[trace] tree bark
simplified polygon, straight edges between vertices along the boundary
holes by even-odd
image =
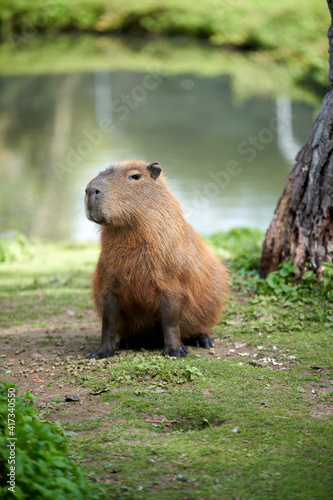
[[[330,60],[329,81],[328,91],[324,99],[322,108],[313,125],[306,141],[296,158],[296,162],[283,193],[279,201],[272,221],[265,238],[260,264],[264,276],[277,269],[280,263],[292,259],[297,269],[297,278],[301,278],[307,262],[316,273],[321,274],[321,262],[333,262],[333,0],[328,0],[332,21],[328,32]]]

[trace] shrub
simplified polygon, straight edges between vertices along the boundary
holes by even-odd
[[[5,499],[14,497],[19,500],[32,499],[36,500],[43,499],[99,499],[98,494],[92,491],[92,486],[87,480],[82,470],[68,458],[67,446],[69,442],[61,429],[47,421],[41,421],[33,405],[34,396],[29,393],[19,397],[14,395],[19,387],[9,382],[0,382],[0,498]],[[9,459],[10,452],[9,445],[12,431],[15,436],[15,468],[15,495],[8,490],[8,484],[10,468]],[[16,425],[12,428],[8,419],[8,394],[13,394],[12,401],[15,397],[15,417],[12,418]]]
[[[296,282],[296,268],[292,261],[281,263],[278,270],[269,274],[264,280],[261,276],[261,270],[259,265],[264,234],[256,229],[242,228],[236,228],[229,231],[217,233],[209,238],[208,242],[222,259],[226,259],[232,274],[234,289],[241,290],[245,293],[255,293],[259,295],[267,295],[274,296],[280,300],[296,301],[300,299],[314,301],[323,299],[332,300],[333,296],[333,265],[327,262],[322,263],[322,271],[319,279],[315,272],[308,267],[300,280]]]
[[[0,237],[0,263],[9,261],[13,261],[20,260],[23,258],[30,258],[34,255],[30,244],[25,236],[21,234],[17,234],[15,237],[9,238],[4,237]]]

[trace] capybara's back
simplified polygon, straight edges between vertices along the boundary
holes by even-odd
[[[134,159],[113,165],[93,179],[86,188],[85,205],[88,219],[101,225],[101,252],[94,276],[94,297],[97,310],[102,319],[102,334],[100,348],[88,356],[99,358],[113,356],[116,344],[140,347],[164,345],[164,354],[172,356],[186,356],[187,352],[184,343],[208,348],[212,346],[210,335],[212,326],[218,321],[228,290],[228,272],[219,259],[214,255],[184,218],[182,207],[169,190],[159,164]]]

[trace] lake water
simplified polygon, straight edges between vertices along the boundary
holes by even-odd
[[[188,74],[168,77],[149,73],[111,72],[94,73],[54,76],[1,77],[0,118],[0,170],[1,174],[0,197],[0,233],[16,230],[29,236],[45,239],[95,239],[97,235],[96,226],[85,218],[83,200],[85,186],[98,172],[114,162],[135,157],[160,162],[174,193],[182,202],[188,219],[198,231],[204,235],[237,226],[247,226],[266,230],[271,220],[279,197],[282,193],[296,154],[306,137],[314,118],[314,108],[301,102],[291,102],[286,95],[276,99],[252,98],[239,103],[232,94],[228,77],[201,78]]]

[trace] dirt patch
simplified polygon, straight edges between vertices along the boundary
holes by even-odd
[[[311,416],[314,418],[325,418],[329,416],[333,416],[333,388],[332,381],[322,376],[320,382],[308,382],[303,386],[304,394],[303,392],[304,399],[310,403],[312,407],[311,412]]]
[[[71,421],[73,425],[82,423],[84,419],[93,419],[102,418],[109,413],[112,407],[112,403],[103,403],[97,395],[91,395],[91,388],[81,387],[76,383],[69,380],[70,376],[65,369],[68,363],[79,364],[83,361],[85,355],[93,350],[99,345],[100,335],[100,326],[93,311],[87,311],[83,319],[78,319],[68,314],[47,319],[52,327],[37,327],[32,324],[11,327],[3,330],[0,335],[0,350],[1,368],[6,369],[6,373],[0,374],[1,381],[8,379],[19,385],[19,395],[29,391],[38,398],[34,403],[49,420]],[[251,362],[257,362],[263,367],[268,366],[273,369],[286,369],[290,364],[276,360],[278,353],[272,354],[268,361],[262,361],[263,351],[254,346],[249,346],[244,342],[231,342],[229,338],[225,339],[220,339],[215,336],[213,349],[188,348],[189,353],[195,356],[213,359],[229,358],[238,360],[239,364],[245,364]],[[117,351],[116,356],[127,356],[134,351]],[[66,396],[79,396],[79,401],[66,401]],[[85,362],[80,366],[79,371],[89,370],[89,364]],[[114,358],[109,358],[98,363],[112,364]]]
[[[80,387],[75,383],[67,380],[57,380],[66,373],[64,369],[69,360],[82,359],[88,352],[92,351],[99,338],[100,328],[93,311],[87,311],[83,319],[79,320],[68,315],[55,316],[47,320],[53,327],[37,327],[32,324],[16,326],[2,330],[0,334],[0,352],[1,368],[8,370],[0,375],[0,380],[8,380],[19,385],[19,395],[29,391],[38,398],[34,403],[42,415],[46,416],[48,420],[54,421],[58,420],[62,423],[69,421],[74,425],[79,424],[85,419],[91,418],[95,419],[102,418],[111,411],[112,403],[105,403],[95,396],[90,395],[91,389]],[[65,401],[66,395],[79,395],[79,401]]]

